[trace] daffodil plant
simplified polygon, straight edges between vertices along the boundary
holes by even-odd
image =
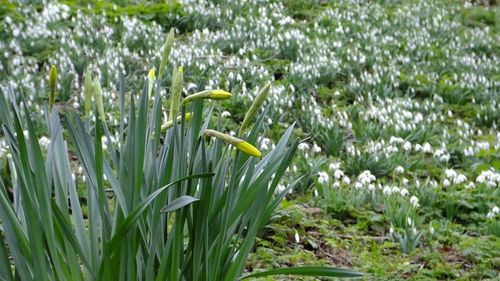
[[[358,273],[325,267],[286,268],[251,274],[245,274],[245,262],[253,247],[255,239],[283,198],[297,184],[298,179],[279,192],[275,191],[297,150],[298,140],[292,140],[292,125],[288,128],[275,148],[264,154],[258,150],[266,109],[259,113],[262,101],[249,117],[256,122],[245,121],[248,131],[238,138],[222,133],[223,128],[211,122],[212,109],[218,105],[205,99],[219,100],[230,98],[231,94],[222,90],[209,90],[182,98],[183,68],[175,68],[171,89],[169,118],[164,120],[159,78],[155,79],[154,70],[145,78],[143,92],[126,97],[124,85],[120,87],[121,113],[119,126],[112,128],[107,126],[103,104],[103,91],[97,78],[87,71],[85,75],[85,119],[78,112],[60,111],[51,96],[45,115],[50,142],[46,148],[40,146],[36,128],[22,97],[17,97],[11,86],[6,93],[0,93],[0,124],[9,144],[10,179],[0,181],[0,279],[8,281],[21,280],[169,280],[230,281],[276,274],[317,275],[339,277],[355,277]],[[51,89],[56,89],[55,69],[49,76]],[[119,137],[119,146],[108,141],[105,150],[103,140]],[[163,76],[166,60],[164,56],[158,76]],[[170,49],[173,34],[164,46]],[[13,201],[7,193],[6,189],[13,190]],[[126,109],[125,98],[131,102]]]

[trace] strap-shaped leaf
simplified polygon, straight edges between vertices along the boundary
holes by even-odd
[[[162,208],[161,212],[171,212],[179,209],[194,202],[199,200],[200,199],[190,196],[179,196],[181,197],[177,198],[171,202],[171,203]]]
[[[243,277],[238,280],[241,280],[251,278],[263,277],[267,276],[276,275],[291,275],[314,276],[329,277],[348,278],[361,277],[364,275],[359,272],[336,268],[328,267],[292,267],[288,268],[283,268],[266,271],[250,274]]]

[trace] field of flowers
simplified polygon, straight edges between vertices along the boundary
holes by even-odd
[[[185,0],[138,4],[133,1],[56,1],[43,4],[19,4],[15,1],[0,0],[0,90],[7,97],[8,87],[23,96],[36,126],[45,119],[50,89],[47,75],[52,65],[57,67],[58,75],[56,107],[63,112],[83,112],[85,101],[85,73],[88,69],[102,86],[103,105],[110,135],[101,137],[103,149],[122,146],[120,92],[139,94],[145,87],[150,69],[160,65],[163,45],[171,28],[175,28],[177,39],[172,47],[168,69],[158,82],[157,96],[170,97],[173,70],[182,65],[184,72],[183,96],[206,90],[224,89],[234,96],[215,105],[213,114],[223,132],[235,136],[252,102],[267,83],[272,84],[266,105],[267,117],[262,121],[267,133],[255,141],[264,155],[273,151],[289,126],[294,124],[292,135],[301,139],[292,164],[286,171],[275,193],[286,191],[286,197],[260,233],[245,266],[246,272],[290,266],[325,265],[354,269],[364,273],[367,280],[500,280],[500,9],[492,3],[440,0],[325,1],[321,0],[225,0],[217,1]],[[0,175],[7,183],[11,177],[9,169],[11,154],[7,136],[3,130],[0,134]],[[86,180],[81,166],[73,162],[73,176],[80,184]],[[48,130],[39,125],[39,144],[49,148]],[[261,280],[317,280],[293,277]],[[167,112],[171,105],[166,101],[162,106]],[[284,189],[298,179],[290,191]],[[82,186],[81,199],[86,196]]]

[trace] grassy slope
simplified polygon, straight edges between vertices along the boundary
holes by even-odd
[[[455,223],[443,219],[436,236],[432,241],[426,241],[414,252],[408,255],[400,252],[398,244],[387,237],[387,221],[379,210],[366,206],[353,210],[334,209],[327,212],[319,201],[311,196],[311,192],[306,192],[283,203],[283,207],[266,231],[262,234],[257,247],[248,264],[248,270],[290,265],[321,264],[335,265],[341,267],[352,267],[368,273],[368,279],[374,277],[383,280],[409,279],[414,280],[438,279],[449,280],[474,280],[494,278],[500,273],[500,238],[491,236],[481,236],[483,226],[470,222]],[[486,10],[481,7],[472,7],[459,13],[464,30],[476,28],[491,27],[491,36],[498,36],[498,14],[493,10]],[[171,8],[161,5],[157,7],[123,8],[117,12],[166,23],[172,19],[162,17],[160,11]],[[302,1],[286,1],[290,16],[299,19],[313,18],[329,5],[303,6]],[[318,104],[327,104],[333,100],[333,92],[344,87],[342,77],[333,77],[339,80],[332,84],[317,81],[321,85],[317,95]],[[453,101],[445,105],[461,116],[472,118],[478,106],[467,103]],[[288,63],[287,59],[256,62],[276,71],[275,77],[280,77],[281,64]],[[351,98],[346,95],[335,101],[345,110],[356,108],[350,104]],[[418,171],[437,175],[442,173],[442,167],[425,167]],[[0,5],[0,16],[13,12],[13,5]],[[395,5],[405,4],[385,4],[385,13],[391,14]],[[488,50],[476,50],[476,52],[486,51],[484,55],[498,55],[499,50],[494,48],[493,54]],[[424,90],[416,95],[421,99],[427,99],[429,94]],[[358,131],[358,138],[373,138],[375,133],[360,136]],[[79,6],[78,2],[65,1],[73,7]],[[427,82],[426,77],[422,76],[420,81]],[[104,4],[98,9],[109,9]],[[295,241],[296,230],[300,241]],[[304,129],[303,135],[311,133]],[[493,160],[487,160],[487,164],[491,164]],[[363,127],[359,131],[363,131],[367,128]],[[446,4],[450,1],[440,1]],[[282,280],[291,280],[287,277]],[[331,110],[325,107],[325,111]]]

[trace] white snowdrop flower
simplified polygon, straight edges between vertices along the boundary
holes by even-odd
[[[400,194],[403,196],[408,196],[409,195],[409,191],[405,188],[404,188],[400,190]]]
[[[354,186],[356,189],[360,189],[364,186],[359,182],[355,182]]]
[[[329,169],[332,170],[336,170],[340,169],[340,163],[338,162],[333,162],[329,164]]]
[[[406,151],[411,151],[412,146],[410,142],[406,141],[403,146],[403,149]]]
[[[409,216],[407,219],[407,224],[410,226],[414,225],[413,224],[413,222],[411,218]]]
[[[282,193],[286,188],[283,184],[278,184],[276,188],[276,192],[278,193]]]
[[[384,186],[383,190],[383,194],[386,195],[390,195],[392,194],[392,190],[390,186]]]
[[[399,193],[401,189],[397,186],[392,186],[392,193]]]
[[[320,147],[315,143],[314,142],[313,147],[312,149],[314,153],[318,153],[321,152],[321,147]]]
[[[351,182],[350,178],[346,176],[345,175],[342,179],[342,181],[346,184],[350,184]]]
[[[412,233],[414,236],[417,235],[417,230],[414,226],[412,229]]]
[[[40,138],[39,141],[40,146],[41,146],[47,149],[50,143],[50,139],[48,139],[48,138],[44,136]]]
[[[394,235],[394,230],[392,226],[389,228],[389,235],[392,236]]]
[[[467,181],[467,177],[465,175],[461,174],[458,175],[458,176],[454,178],[453,182],[455,183],[453,184],[461,184]]]
[[[369,184],[367,188],[368,188],[369,191],[371,191],[375,190],[375,185],[373,184]]]
[[[317,189],[314,189],[313,191],[313,195],[314,197],[318,197],[319,195],[319,191],[318,193]]]
[[[422,148],[422,151],[425,153],[432,153],[432,148],[430,144],[426,142],[426,144],[425,142]]]
[[[309,150],[310,148],[308,144],[306,143],[300,143],[298,146],[298,150],[301,151]]]
[[[401,166],[397,166],[395,169],[395,173],[398,174],[403,174],[404,172],[404,168]]]
[[[469,182],[466,186],[467,189],[471,189],[475,188],[475,186],[474,182],[470,181],[472,182]]]
[[[221,115],[222,118],[230,117],[231,116],[230,112],[226,111],[223,111]]]
[[[498,206],[494,206],[492,209],[493,214],[497,214],[500,213],[500,208]]]
[[[409,180],[407,178],[403,178],[402,181],[403,185],[408,185],[409,184]]]
[[[457,174],[455,170],[451,169],[446,169],[445,172],[446,177],[449,179],[453,179],[457,177]]]
[[[344,172],[342,170],[338,169],[334,171],[334,177],[337,179],[339,179],[343,177],[344,176]]]
[[[320,184],[324,184],[328,182],[329,181],[329,177],[327,173],[325,172],[319,172],[318,175],[318,181]]]
[[[443,186],[447,187],[450,186],[450,181],[448,179],[444,179],[443,182]]]
[[[294,238],[296,243],[300,243],[300,237],[297,231],[295,231],[295,233]]]
[[[418,152],[422,150],[422,146],[420,144],[416,144],[414,148],[415,151]]]
[[[339,181],[335,181],[332,186],[335,188],[339,188],[340,186],[340,182]]]
[[[410,202],[413,206],[414,207],[416,208],[419,207],[419,201],[418,197],[414,196],[413,195],[410,199]]]

